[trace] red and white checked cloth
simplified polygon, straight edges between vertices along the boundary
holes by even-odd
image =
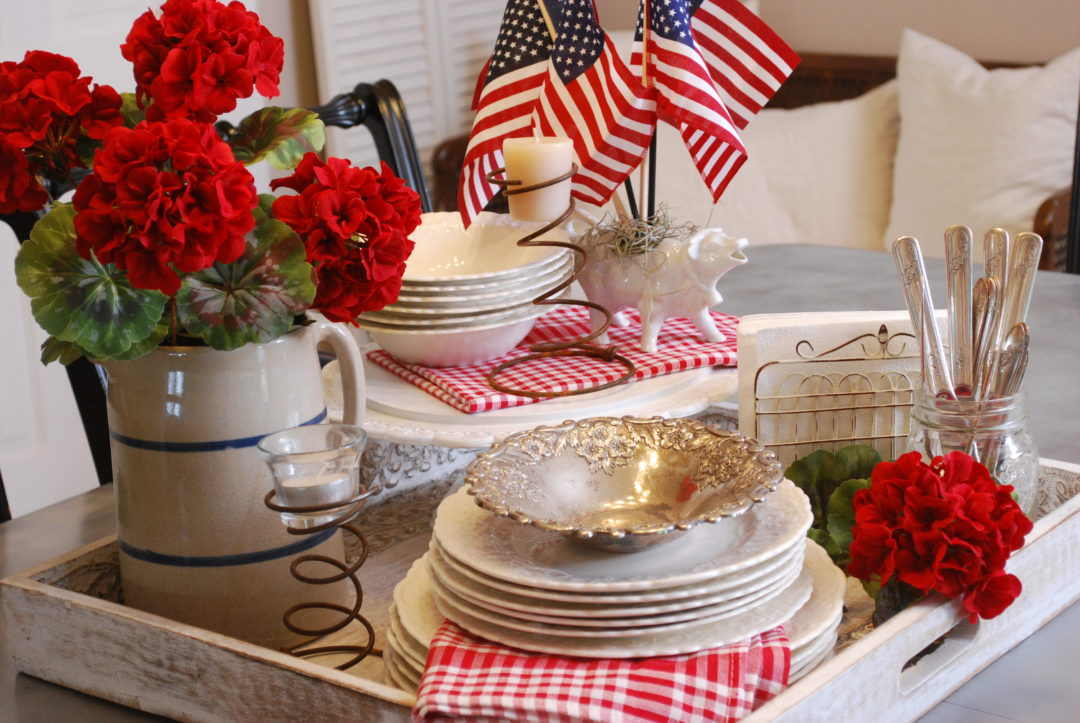
[[[400,362],[385,351],[378,350],[367,354],[370,360],[455,408],[469,414],[535,403],[541,399],[502,393],[491,388],[487,381],[487,373],[502,361],[526,355],[529,346],[535,343],[580,338],[588,333],[587,311],[583,307],[561,306],[541,317],[522,343],[503,357],[474,365],[448,368],[432,368]],[[707,342],[689,319],[668,319],[658,339],[656,352],[642,352],[638,346],[641,330],[639,313],[635,310],[627,310],[623,313],[630,323],[623,328],[612,326],[609,330],[610,341],[636,366],[635,380],[709,366],[735,366],[737,317],[715,312],[711,313],[718,329],[726,337],[724,342]],[[617,379],[626,372],[622,365],[584,357],[553,357],[540,359],[510,368],[499,375],[499,381],[510,388],[555,392],[593,387]]]
[[[571,658],[521,651],[478,639],[451,622],[445,620],[432,641],[413,713],[413,721],[467,720],[472,721],[528,720],[533,721],[737,721],[782,691],[787,684],[791,656],[788,638],[782,626],[731,645],[679,656],[613,660]]]

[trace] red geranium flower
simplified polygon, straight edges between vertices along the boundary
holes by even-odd
[[[167,117],[187,117],[204,122],[212,122],[221,114],[235,109],[238,99],[249,97],[256,90],[265,97],[276,97],[283,61],[283,41],[269,32],[260,22],[257,15],[249,11],[239,1],[225,5],[213,0],[168,0],[161,8],[159,17],[148,11],[137,19],[121,48],[123,56],[134,64],[137,97],[147,108],[147,118],[158,120]]]
[[[0,154],[4,162],[0,167],[11,177],[0,180],[0,213],[15,210],[34,211],[43,207],[48,198],[37,177],[42,176],[59,181],[69,180],[71,169],[86,166],[79,153],[87,150],[81,139],[101,140],[114,127],[122,125],[121,98],[110,86],[93,85],[90,76],[80,76],[79,66],[71,58],[42,51],[29,51],[21,62],[0,62]]]
[[[925,594],[934,591],[950,597],[961,597],[971,619],[994,617],[1002,612],[1021,591],[1021,582],[1003,570],[1010,553],[1020,548],[1033,525],[1013,499],[1011,486],[997,484],[983,466],[964,453],[952,452],[927,464],[913,451],[892,462],[881,462],[873,470],[870,488],[857,492],[854,498],[855,520],[848,572],[864,581],[876,578],[884,585],[894,577]]]
[[[143,122],[133,129],[113,129],[95,159],[94,172],[81,183],[74,197],[79,253],[88,259],[91,251],[102,261],[126,270],[133,286],[174,294],[180,287],[178,272],[196,272],[218,262],[228,263],[237,259],[245,249],[245,235],[254,225],[253,210],[258,201],[253,179],[210,125],[175,118],[167,122]]]
[[[274,216],[294,229],[304,241],[308,261],[315,267],[317,290],[313,306],[331,320],[353,322],[361,312],[380,309],[397,298],[406,261],[414,246],[408,237],[420,222],[421,207],[418,194],[407,186],[383,163],[380,173],[371,168],[355,168],[345,159],[331,158],[324,162],[314,153],[307,153],[291,176],[273,181],[272,188],[286,187],[297,191],[299,195],[279,197],[273,204]]]

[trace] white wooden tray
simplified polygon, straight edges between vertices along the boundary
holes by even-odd
[[[0,581],[0,631],[8,637],[16,668],[27,674],[131,707],[185,721],[213,721],[301,719],[368,721],[407,720],[413,697],[387,684],[379,658],[366,661],[354,672],[343,672],[120,605],[115,538],[107,538]],[[871,710],[876,721],[910,720],[919,716],[1080,597],[1080,466],[1044,460],[1041,509],[1054,509],[1038,521],[1024,548],[1013,555],[1008,568],[1023,580],[1024,595],[1000,617],[970,626],[953,602],[934,598],[909,608],[853,644],[752,715],[750,721],[793,720],[859,721]],[[383,643],[392,588],[427,546],[432,510],[455,482],[453,478],[390,499],[363,521],[374,551],[360,572],[365,586],[365,610]],[[905,670],[906,662],[947,631],[946,643]]]

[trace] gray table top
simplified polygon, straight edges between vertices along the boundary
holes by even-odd
[[[726,276],[719,285],[726,300],[720,309],[738,315],[768,312],[901,309],[903,304],[891,257],[881,253],[818,246],[774,246],[749,249],[750,263]],[[1074,683],[1075,651],[1080,648],[1080,604],[1075,605],[978,675],[926,716],[925,721],[1073,721],[1080,706],[1080,687]],[[1026,384],[1033,435],[1043,456],[1080,462],[1080,389],[1076,371],[1080,366],[1080,276],[1040,272],[1029,319],[1032,330],[1032,356]],[[9,575],[115,532],[112,489],[109,485],[0,526],[0,577]],[[0,635],[0,722],[69,720],[88,721],[146,720],[152,717],[14,672],[6,644]],[[931,260],[928,264],[935,299],[944,300],[943,264]]]

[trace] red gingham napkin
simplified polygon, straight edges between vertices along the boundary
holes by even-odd
[[[781,626],[736,644],[680,656],[619,660],[570,658],[522,651],[477,639],[452,622],[445,620],[432,642],[413,713],[413,721],[467,720],[472,721],[530,720],[535,721],[737,721],[782,691],[787,683],[791,656],[788,638]]]
[[[368,353],[370,360],[455,408],[470,414],[534,403],[540,399],[502,393],[491,388],[486,379],[488,372],[503,361],[526,355],[530,345],[541,342],[579,338],[588,332],[587,310],[581,307],[561,306],[543,316],[521,344],[503,357],[474,365],[439,369],[402,363],[383,350]],[[610,343],[635,364],[637,380],[708,366],[736,366],[736,316],[711,312],[718,329],[725,337],[724,342],[707,342],[689,319],[669,319],[664,325],[658,339],[656,352],[648,353],[638,349],[641,327],[637,310],[627,310],[623,313],[630,323],[624,327],[612,326],[609,330]],[[555,357],[542,359],[512,367],[499,375],[499,381],[508,387],[553,392],[592,387],[619,378],[626,371],[622,365],[583,357]]]

